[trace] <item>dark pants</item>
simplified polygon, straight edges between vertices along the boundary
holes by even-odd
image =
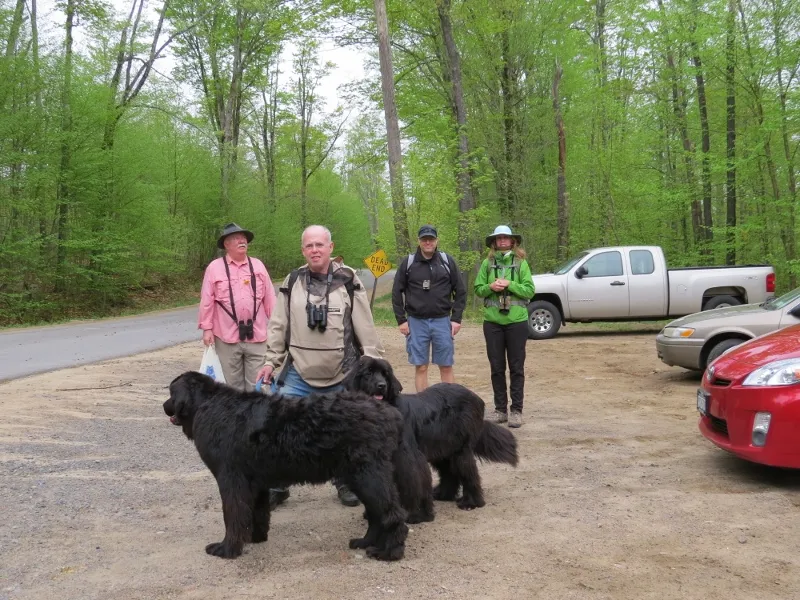
[[[510,374],[511,411],[521,413],[523,408],[524,386],[525,377],[524,368],[528,335],[528,323],[524,322],[502,325],[484,321],[483,329],[491,372],[491,379],[494,395],[495,410],[506,413],[508,401],[505,370],[507,361]]]

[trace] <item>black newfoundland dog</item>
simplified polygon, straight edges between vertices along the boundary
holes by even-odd
[[[433,490],[433,499],[445,501],[456,501],[458,508],[469,510],[486,505],[475,458],[517,466],[518,460],[516,439],[508,429],[484,420],[484,401],[463,385],[443,383],[432,386],[418,394],[401,394],[402,386],[394,375],[391,365],[386,361],[362,356],[358,365],[348,373],[345,383],[348,390],[365,392],[377,400],[384,400],[399,409],[405,420],[407,435],[412,433],[421,452],[439,473],[440,482]],[[462,497],[456,498],[460,486],[463,490]],[[403,481],[398,479],[398,485],[403,487]]]
[[[397,410],[364,394],[345,392],[297,398],[284,397],[279,400],[256,392],[241,392],[196,372],[185,372],[170,383],[170,397],[163,406],[172,423],[181,427],[188,439],[193,440],[202,460],[216,478],[221,496],[225,528],[224,540],[206,546],[206,553],[219,557],[234,558],[240,555],[245,542],[259,543],[267,540],[270,520],[269,489],[280,485],[326,482],[338,477],[347,484],[365,506],[369,526],[364,537],[350,540],[350,548],[365,548],[368,556],[382,560],[397,560],[403,557],[408,530],[394,479],[394,462],[401,462],[396,455],[402,440],[403,421]]]

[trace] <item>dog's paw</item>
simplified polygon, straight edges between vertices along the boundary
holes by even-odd
[[[228,559],[234,559],[242,554],[242,547],[237,547],[239,548],[229,546],[222,542],[212,543],[207,545],[205,549],[207,554]]]
[[[259,531],[255,530],[252,535],[252,543],[262,543],[268,541],[268,533],[265,531]]]
[[[462,510],[471,510],[485,506],[485,501],[481,499],[479,500],[474,500],[472,499],[468,500],[462,497],[457,499],[456,502],[457,507]]]
[[[364,538],[354,538],[349,541],[349,549],[364,549],[370,546],[368,541]]]
[[[405,547],[403,543],[389,548],[378,548],[371,546],[366,549],[366,555],[377,560],[388,561],[394,561],[402,559],[404,556]]]
[[[432,494],[434,499],[440,501],[454,501],[456,496],[455,492],[447,490],[443,490],[438,484],[433,490]]]

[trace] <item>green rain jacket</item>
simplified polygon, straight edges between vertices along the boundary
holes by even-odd
[[[528,320],[527,304],[534,295],[534,287],[528,262],[517,258],[513,251],[508,251],[503,255],[496,251],[494,260],[485,259],[482,263],[474,284],[474,290],[476,295],[484,299],[484,320],[501,325],[523,322]],[[500,313],[500,295],[492,291],[489,286],[497,279],[507,278],[510,282],[507,289],[512,303],[507,314]],[[515,265],[512,272],[512,263]]]

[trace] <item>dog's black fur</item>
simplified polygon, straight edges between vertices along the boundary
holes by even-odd
[[[245,542],[259,543],[267,540],[270,520],[269,488],[284,485],[327,482],[335,477],[347,484],[365,506],[369,526],[364,537],[350,540],[350,548],[365,548],[368,556],[383,560],[397,560],[403,557],[408,530],[394,479],[394,466],[402,439],[403,421],[396,409],[362,394],[347,391],[304,398],[283,397],[278,399],[255,392],[241,392],[199,373],[190,371],[178,376],[170,385],[170,397],[163,405],[164,411],[195,445],[203,461],[216,478],[221,497],[226,532],[223,541],[207,545],[206,553],[225,558],[240,556]]]
[[[418,394],[401,394],[402,386],[394,375],[391,365],[384,360],[362,357],[358,365],[348,373],[345,383],[347,389],[364,392],[377,399],[385,401],[398,408],[404,417],[407,433],[412,432],[420,450],[439,473],[439,483],[433,490],[433,499],[456,502],[459,508],[469,510],[486,505],[475,458],[517,466],[518,460],[516,439],[508,429],[484,420],[484,401],[463,385],[443,383],[432,386]],[[463,490],[462,497],[456,498],[460,486]]]

